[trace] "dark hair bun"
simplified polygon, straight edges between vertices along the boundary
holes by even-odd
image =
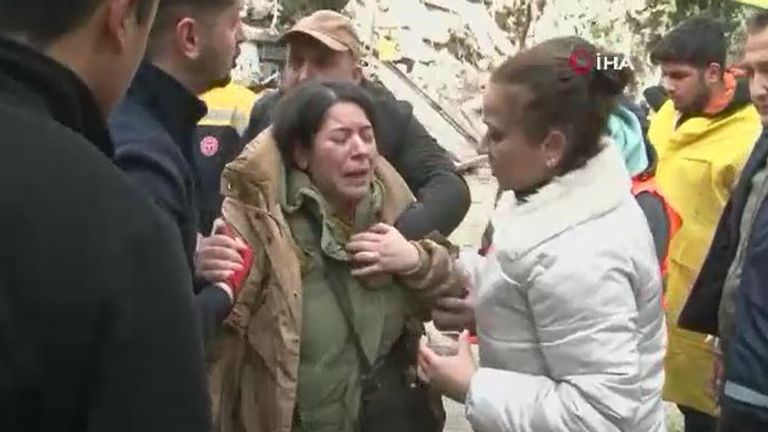
[[[627,67],[628,68],[605,69],[597,70],[596,68],[593,72],[593,86],[596,91],[607,96],[617,96],[623,93],[624,89],[633,81],[633,74],[631,69]]]

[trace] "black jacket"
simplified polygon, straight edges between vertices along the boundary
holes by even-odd
[[[401,215],[395,226],[408,238],[413,239],[421,238],[435,230],[447,236],[457,227],[467,213],[470,203],[469,189],[463,179],[456,171],[448,154],[435,140],[413,114],[412,106],[406,102],[396,100],[389,92],[373,83],[366,81],[363,84],[373,97],[378,111],[378,127],[377,144],[379,153],[385,157],[403,177],[419,201]],[[279,92],[260,99],[254,106],[249,126],[244,135],[244,142],[250,141],[271,124],[271,115],[281,96]]]
[[[759,204],[745,254],[737,299],[733,333],[730,337],[726,354],[726,367],[725,379],[751,391],[768,397],[768,265],[768,201]],[[679,318],[679,326],[684,329],[701,333],[717,335],[719,328],[719,308],[725,280],[738,248],[741,222],[745,205],[750,193],[753,177],[765,166],[768,159],[768,134],[764,131],[746,164],[736,187],[721,217],[705,262]],[[740,403],[728,397],[727,391],[721,402],[733,408],[750,411],[751,407]],[[755,411],[768,428],[768,406]]]
[[[0,182],[6,186],[0,198],[0,431],[83,431],[126,432],[210,431],[203,348],[194,321],[189,274],[176,230],[110,161],[113,149],[102,115],[89,89],[70,70],[32,50],[0,38],[0,127],[4,132],[0,144]]]
[[[204,104],[172,77],[150,63],[144,63],[140,67],[122,103],[117,107],[110,120],[110,128],[115,144],[115,164],[155,201],[177,226],[182,239],[188,265],[188,274],[194,274],[194,254],[199,230],[197,212],[192,135],[198,121],[205,115],[206,109]],[[217,325],[224,319],[231,309],[231,303],[225,292],[202,281],[197,281],[195,303],[200,315],[203,333],[207,340]]]

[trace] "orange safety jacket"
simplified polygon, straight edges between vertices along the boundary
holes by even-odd
[[[668,221],[668,227],[667,244],[664,256],[661,259],[661,273],[664,280],[666,279],[669,263],[668,251],[670,242],[674,236],[680,229],[682,225],[682,220],[678,212],[670,205],[661,192],[653,175],[648,173],[641,173],[632,178],[632,194],[636,197],[642,193],[648,193],[652,194],[660,199],[663,205]],[[663,298],[664,305],[666,306],[666,302]]]

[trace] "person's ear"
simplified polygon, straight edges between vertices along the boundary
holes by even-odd
[[[176,24],[175,31],[175,42],[179,50],[188,58],[194,60],[200,57],[201,53],[201,40],[200,33],[201,29],[199,23],[193,17],[184,17]]]
[[[722,66],[718,63],[713,62],[708,65],[704,71],[704,75],[705,81],[709,84],[714,84],[718,82],[722,79],[723,73],[724,72]]]
[[[542,144],[542,148],[545,160],[545,163],[548,169],[553,170],[560,165],[565,153],[567,140],[565,135],[560,129],[551,129]]]
[[[137,0],[111,0],[104,3],[103,13],[106,20],[106,31],[108,39],[113,47],[119,51],[123,51],[128,43],[131,35],[138,27],[138,20],[136,8],[138,3]]]
[[[310,163],[310,149],[309,149],[297,142],[293,147],[293,159],[294,163],[300,170],[304,171],[308,171]]]

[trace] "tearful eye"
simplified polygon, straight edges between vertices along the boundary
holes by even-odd
[[[363,130],[360,134],[361,139],[366,143],[371,143],[374,141],[374,137],[373,132],[369,129],[365,129],[367,130]]]

